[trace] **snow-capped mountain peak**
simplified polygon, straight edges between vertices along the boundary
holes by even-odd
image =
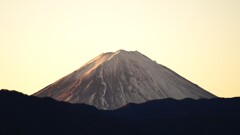
[[[164,66],[156,63],[144,55],[137,51],[128,51],[120,50],[115,52],[104,53],[96,57],[88,62],[77,70],[34,94],[36,96],[42,97],[49,96],[55,99],[75,103],[84,103],[95,106],[100,109],[116,109],[128,103],[140,103],[155,99],[172,98],[176,99],[191,98],[195,99],[204,98],[213,98],[215,96],[196,85],[185,79],[176,73]]]

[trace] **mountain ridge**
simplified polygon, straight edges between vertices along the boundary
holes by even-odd
[[[129,104],[116,110],[100,110],[92,106],[81,104],[72,104],[70,103],[57,101],[51,98],[40,98],[32,96],[28,96],[15,91],[0,90],[0,134],[3,135],[33,135],[31,134],[40,135],[44,134],[49,135],[55,134],[62,135],[66,134],[73,135],[77,134],[90,135],[104,135],[108,134],[131,135],[133,134],[144,135],[152,134],[150,135],[174,135],[178,134],[191,135],[193,134],[198,135],[206,134],[205,135],[219,134],[217,135],[235,134],[239,131],[240,111],[240,97],[230,98],[197,99],[199,100],[189,99],[178,100],[172,99],[163,99],[150,101],[140,104]]]
[[[120,51],[103,53],[89,61],[78,69],[53,83],[34,94],[34,96],[44,97],[48,96],[60,101],[64,101],[72,103],[84,103],[95,106],[101,109],[116,109],[128,103],[142,103],[150,100],[166,98],[182,99],[187,98],[199,99],[200,98],[210,98],[217,97],[189,81],[170,69],[153,61],[146,56],[137,51],[132,51],[118,50]]]

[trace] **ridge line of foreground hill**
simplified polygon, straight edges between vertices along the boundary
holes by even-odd
[[[69,103],[56,101],[50,98],[41,98],[25,95],[16,91],[0,90],[0,135],[6,135],[17,134],[32,135],[69,134],[67,135],[84,134],[92,135],[97,134],[115,134],[119,135],[132,134],[161,135],[178,134],[210,135],[217,134],[236,134],[239,128],[240,115],[240,98],[225,98],[203,99],[198,100],[188,99],[179,100],[169,99],[155,100],[140,104],[129,104],[119,109],[110,111],[103,110],[99,110],[91,106],[83,104],[71,104]]]

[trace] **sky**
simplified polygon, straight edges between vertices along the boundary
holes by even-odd
[[[31,94],[54,82],[64,76],[77,69],[93,58],[104,52],[114,52],[120,49],[131,51],[137,50],[157,62],[168,67],[187,79],[197,84],[208,91],[220,97],[233,97],[240,96],[240,0],[100,0],[10,0],[0,0],[0,89],[5,89],[16,90],[26,94]]]

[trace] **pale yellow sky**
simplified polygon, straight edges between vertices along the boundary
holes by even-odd
[[[89,60],[103,52],[115,51],[120,49],[131,50],[137,50],[159,63],[164,65],[207,90],[218,96],[225,97],[231,97],[240,96],[240,0],[20,0],[0,0],[0,88],[12,89],[20,91],[27,94],[31,94],[39,90],[67,74],[77,69]]]

